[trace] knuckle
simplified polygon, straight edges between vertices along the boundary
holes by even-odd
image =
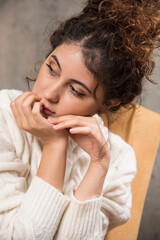
[[[12,103],[11,101],[10,106],[12,109],[15,105],[15,103],[13,102]]]
[[[27,106],[28,105],[24,102],[21,104],[22,108],[26,108]]]
[[[37,110],[36,112],[35,108],[33,108],[32,111],[33,116],[36,118],[37,116]]]
[[[92,130],[89,128],[87,128],[87,132],[88,134],[92,134]]]
[[[98,124],[98,122],[96,118],[92,117],[92,119],[93,123]]]
[[[17,123],[18,127],[22,130],[26,130],[25,129],[21,123]]]
[[[32,93],[29,97],[32,99],[30,100],[34,100],[35,97]]]
[[[16,104],[16,100],[15,100],[11,102],[10,105],[11,106],[13,106],[13,108]]]
[[[74,124],[78,124],[82,121],[80,119],[74,119]]]
[[[33,95],[33,93],[29,91],[27,91],[23,94],[28,96],[29,95]]]
[[[97,119],[95,118],[93,118],[92,121],[92,123],[95,129],[98,130],[99,128],[99,124]]]

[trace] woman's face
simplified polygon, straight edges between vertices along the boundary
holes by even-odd
[[[47,115],[58,116],[67,115],[71,114],[72,115],[91,116],[96,113],[100,109],[95,99],[93,94],[97,83],[96,82],[91,72],[88,70],[83,62],[82,55],[80,48],[76,45],[72,44],[68,45],[66,44],[62,44],[55,49],[45,61],[42,66],[39,73],[33,89],[33,92],[42,98],[41,102],[44,104],[43,113]],[[96,97],[101,104],[103,100],[103,91],[100,84],[96,91]]]

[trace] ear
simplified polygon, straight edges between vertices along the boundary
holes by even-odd
[[[105,106],[103,107],[100,109],[99,109],[98,113],[101,114],[101,113],[105,113],[105,111],[110,109],[112,107],[117,106],[121,103],[119,99],[111,99],[113,100],[108,100],[108,102],[102,106]]]
[[[109,100],[108,103],[108,107],[110,108],[116,106],[117,106],[121,103],[119,99],[111,99],[113,100]]]

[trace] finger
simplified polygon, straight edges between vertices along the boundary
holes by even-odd
[[[20,113],[22,113],[22,109],[20,108],[24,108],[24,109],[28,106],[27,102],[29,98],[29,101],[31,98],[31,103],[30,103],[31,105],[34,100],[37,101],[35,100],[39,101],[38,100],[40,101],[41,98],[35,95],[30,92],[26,92],[24,93],[19,96],[12,102],[16,108],[17,110],[17,114],[20,110]]]
[[[21,125],[21,121],[18,113],[14,102],[11,102],[10,105],[12,112],[18,126],[19,128]]]
[[[32,109],[34,106],[34,105],[37,101],[40,102],[36,99],[39,99],[34,95],[32,94],[30,95],[22,101],[21,105],[20,103],[19,112],[20,110],[22,114],[22,111],[25,117],[28,120],[29,124],[32,120],[33,122]]]
[[[35,102],[32,110],[32,114],[36,122],[39,121],[43,121],[44,123],[44,121],[48,123],[49,124],[47,120],[43,117],[41,112],[41,108],[43,105],[43,103],[39,102]]]
[[[22,129],[24,124],[25,126],[27,122],[25,117],[21,109],[21,105],[22,99],[23,99],[27,98],[25,97],[31,94],[30,92],[26,92],[22,94],[17,97],[12,101],[10,105],[14,116],[17,123],[18,127]]]
[[[14,100],[16,103],[20,103],[22,102],[27,98],[29,98],[27,97],[31,95],[35,96],[35,99],[40,100],[41,100],[41,96],[40,98],[39,96],[32,93],[32,92],[26,91],[28,92],[25,92],[14,99]]]
[[[57,130],[69,128],[81,126],[81,127],[84,126],[91,124],[83,120],[81,121],[78,120],[80,119],[69,119],[71,120],[67,120],[59,123],[52,123],[54,124],[53,128]]]
[[[15,103],[17,112],[18,115],[21,123],[21,128],[25,130],[28,129],[29,125],[28,118],[32,118],[32,117],[28,108],[29,108],[27,104],[27,100],[28,98],[32,98],[33,100],[33,95],[28,93],[25,94],[18,99],[17,99]]]
[[[91,135],[92,133],[92,132],[91,128],[87,127],[74,127],[76,128],[72,128],[68,131],[72,134],[80,134]]]
[[[16,98],[11,104],[12,110],[13,108],[14,116],[15,118],[19,127],[24,129],[27,128],[28,123],[27,119],[29,118],[27,117],[31,117],[30,110],[29,112],[28,106],[31,110],[31,104],[32,104],[34,100],[40,100],[41,98],[35,95],[30,92],[25,92]]]
[[[63,122],[69,120],[75,120],[73,119],[77,120],[82,121],[80,122],[90,120],[91,117],[88,117],[76,115],[64,115],[66,116],[52,117],[54,118],[50,117],[48,119],[50,122],[51,123],[57,124],[61,122]]]
[[[33,106],[34,102],[42,100],[40,99],[42,98],[38,96],[31,93],[32,94],[29,94],[25,96],[24,96],[19,100],[21,100],[20,103],[21,103],[20,106],[22,106],[25,110],[26,107],[30,107],[30,110]]]
[[[36,95],[31,92],[26,92],[24,93],[19,96],[13,101],[15,104],[17,110],[17,114],[19,112],[21,115],[22,113],[22,111],[24,111],[28,105],[33,105],[31,104],[35,101],[40,101],[41,98],[40,97]]]
[[[74,115],[64,115],[66,116],[54,117],[49,117],[48,120],[51,123],[55,125],[54,128],[55,129],[59,130],[59,129],[75,127],[81,126],[89,126],[96,131],[99,131],[99,125],[97,119],[93,117],[80,116]]]

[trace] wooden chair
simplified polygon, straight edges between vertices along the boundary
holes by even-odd
[[[137,239],[140,223],[145,200],[147,191],[149,184],[156,154],[158,147],[160,139],[160,114],[154,112],[148,109],[133,102],[134,108],[124,113],[123,114],[124,108],[121,108],[115,116],[111,124],[110,129],[113,133],[120,135],[124,140],[132,146],[135,151],[136,156],[137,160],[137,174],[135,178],[132,183],[132,190],[133,198],[131,214],[131,219],[125,224],[113,229],[107,233],[105,240],[135,240]],[[106,126],[108,126],[107,119],[103,113],[102,117]]]

